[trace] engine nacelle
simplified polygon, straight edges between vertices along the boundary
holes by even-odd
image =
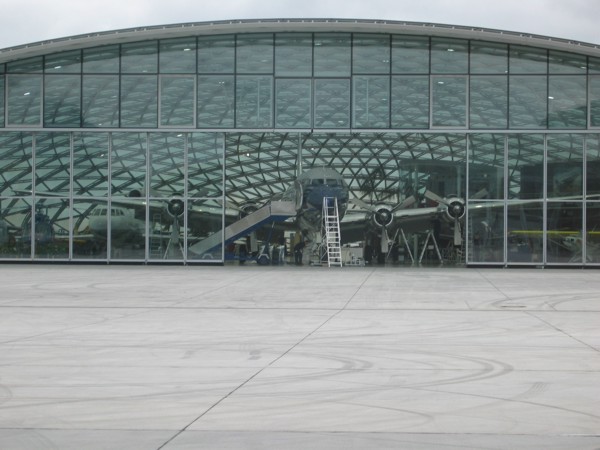
[[[242,205],[238,208],[239,210],[239,217],[240,219],[258,210],[260,205],[256,205],[258,204],[251,202],[249,202]]]
[[[172,197],[169,201],[167,205],[167,212],[171,217],[175,218],[179,218],[184,214],[185,210],[185,205],[181,197]]]
[[[445,213],[442,217],[450,223],[454,223],[458,220],[462,219],[465,215],[466,211],[465,201],[463,199],[456,197],[451,197],[446,199],[445,204],[446,208]]]
[[[376,228],[389,227],[393,223],[394,219],[394,214],[391,206],[384,204],[380,204],[375,206],[373,213],[371,215],[371,219]]]

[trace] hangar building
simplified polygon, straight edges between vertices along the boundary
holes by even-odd
[[[309,185],[340,183],[347,191],[337,212],[343,244],[364,250],[362,260],[412,262],[423,258],[470,265],[594,266],[600,263],[600,49],[597,45],[541,36],[487,29],[423,23],[362,20],[278,19],[188,23],[95,33],[0,49],[0,261],[57,261],[221,263],[266,242],[290,246],[307,224],[292,228],[305,205]],[[234,232],[228,228],[274,204],[282,204]],[[302,186],[302,173],[313,172]]]

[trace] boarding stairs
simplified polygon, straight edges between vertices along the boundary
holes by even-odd
[[[295,203],[288,201],[272,201],[261,208],[226,227],[224,231],[224,240],[221,232],[215,233],[201,241],[198,242],[189,247],[189,251],[200,256],[206,255],[220,246],[225,245],[241,237],[249,234],[256,229],[270,222],[282,222],[297,214]]]
[[[335,266],[342,267],[341,241],[341,237],[339,219],[339,214],[337,200],[335,197],[324,197],[323,202],[323,211],[322,244],[324,248],[322,256],[322,264],[327,263],[328,267]]]

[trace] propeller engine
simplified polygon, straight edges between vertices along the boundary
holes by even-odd
[[[427,190],[424,194],[425,197],[437,203],[442,208],[444,213],[442,217],[448,222],[454,224],[454,246],[462,246],[462,238],[461,221],[465,215],[466,211],[465,200],[457,197],[443,198],[432,192]]]
[[[389,250],[389,236],[387,231],[394,221],[396,211],[406,208],[413,204],[416,200],[414,196],[410,196],[403,201],[394,206],[387,204],[382,204],[370,205],[359,199],[353,199],[352,202],[358,205],[362,208],[366,210],[373,225],[377,229],[381,231],[381,246],[380,250],[382,254],[386,254]]]
[[[180,218],[184,213],[185,209],[185,205],[183,201],[180,196],[175,196],[170,199],[167,205],[167,211],[170,216],[174,218]]]

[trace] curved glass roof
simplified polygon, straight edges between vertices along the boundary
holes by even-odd
[[[572,52],[595,56],[600,56],[600,45],[565,39],[520,32],[446,24],[380,20],[354,19],[336,19],[318,18],[296,19],[283,18],[279,19],[253,19],[187,23],[160,25],[96,32],[25,44],[0,50],[0,63],[33,56],[79,48],[154,39],[166,39],[194,35],[212,35],[232,33],[289,32],[331,32],[386,33],[453,37],[463,39],[472,39],[517,44]]]

